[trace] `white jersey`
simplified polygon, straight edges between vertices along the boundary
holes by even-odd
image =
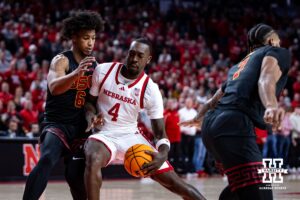
[[[138,130],[137,125],[138,115],[141,109],[145,109],[152,120],[153,119],[163,118],[163,103],[161,94],[157,85],[143,72],[136,80],[129,80],[122,76],[120,72],[123,65],[122,63],[104,63],[97,66],[94,72],[92,82],[92,86],[89,93],[93,96],[98,96],[97,106],[98,110],[103,114],[104,120],[104,126],[100,129],[103,131],[110,131],[114,133],[126,133],[133,132]]]

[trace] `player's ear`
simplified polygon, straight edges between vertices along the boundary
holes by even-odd
[[[152,56],[149,56],[147,62],[147,64],[149,64],[152,58]]]
[[[267,38],[264,44],[264,45],[268,45],[273,46],[273,40],[270,36],[269,38]]]

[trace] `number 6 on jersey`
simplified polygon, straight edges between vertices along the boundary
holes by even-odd
[[[112,116],[112,120],[111,118],[112,121],[117,121],[119,109],[120,109],[120,103],[116,103],[108,112],[108,114]]]

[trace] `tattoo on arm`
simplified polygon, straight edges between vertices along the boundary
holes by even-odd
[[[215,108],[218,102],[222,97],[224,94],[221,89],[221,88],[217,90],[217,91],[212,98],[207,101],[199,111],[196,117],[195,116],[195,120],[200,120],[208,110],[213,109]]]

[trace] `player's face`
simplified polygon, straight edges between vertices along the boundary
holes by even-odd
[[[92,51],[94,47],[96,35],[95,30],[81,30],[75,35],[73,39],[73,43],[74,47],[76,47],[83,56],[86,56],[91,55]]]
[[[141,43],[135,41],[133,42],[132,42],[126,58],[126,66],[129,73],[133,75],[137,75],[141,73],[141,71],[143,71],[146,65],[150,62],[151,58],[149,46],[147,44]]]

